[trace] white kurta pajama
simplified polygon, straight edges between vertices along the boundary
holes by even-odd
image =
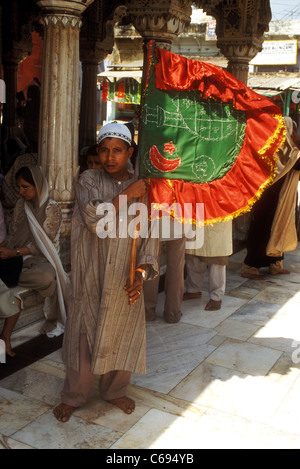
[[[63,348],[63,357],[69,372],[78,372],[83,358],[79,356],[79,344],[82,340],[82,335],[86,336],[85,354],[90,354],[90,374],[101,375],[118,370],[145,374],[146,368],[145,314],[143,296],[134,305],[129,306],[127,293],[123,290],[129,275],[132,237],[119,237],[119,213],[116,217],[116,237],[107,237],[102,239],[96,234],[97,224],[102,217],[96,213],[99,203],[110,202],[136,180],[136,176],[130,175],[130,180],[120,181],[110,177],[104,170],[88,170],[82,174],[77,185],[76,194],[77,199],[72,222],[72,234],[71,238],[72,248],[71,263],[72,297],[69,310]],[[158,273],[157,260],[158,240],[149,237],[144,239],[138,238],[136,265],[147,264],[147,274],[150,279],[155,277]],[[136,216],[128,214],[128,223]],[[127,205],[137,202],[137,199],[131,199]],[[70,403],[66,398],[63,402]]]
[[[186,249],[186,264],[187,276],[185,282],[185,288],[188,293],[196,293],[201,292],[207,269],[209,268],[209,295],[211,300],[217,301],[221,301],[225,293],[226,281],[226,266],[228,262],[228,257],[233,253],[232,236],[232,221],[228,221],[209,225],[204,227],[204,243],[202,247],[194,250]]]

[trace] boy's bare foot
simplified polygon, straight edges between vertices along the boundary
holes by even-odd
[[[76,408],[66,404],[62,403],[60,404],[54,408],[53,413],[57,419],[58,421],[67,422],[72,414],[75,410]]]
[[[12,349],[11,346],[10,341],[3,336],[0,336],[0,340],[1,338],[5,343],[6,355],[11,358],[13,358],[17,355],[16,354]]]
[[[205,308],[205,310],[210,311],[214,311],[219,310],[221,309],[222,301],[209,300]]]
[[[6,349],[6,355],[11,358],[14,358],[16,355],[16,353],[11,349]]]
[[[126,396],[125,396],[118,398],[106,401],[118,407],[122,410],[127,414],[131,414],[134,411],[135,407],[135,402],[131,399]]]

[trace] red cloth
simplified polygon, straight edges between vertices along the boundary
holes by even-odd
[[[223,69],[212,64],[189,59],[156,47],[155,52],[158,62],[155,66],[156,87],[163,90],[199,90],[203,99],[214,98],[223,102],[232,102],[236,109],[247,112],[247,123],[243,145],[236,161],[223,178],[208,183],[200,184],[177,180],[157,179],[151,178],[149,184],[149,203],[161,204],[165,203],[171,205],[175,202],[180,203],[183,209],[185,202],[193,202],[193,218],[195,222],[197,202],[205,204],[205,219],[206,223],[229,219],[250,210],[263,191],[272,181],[275,173],[276,163],[276,152],[285,139],[285,131],[284,121],[279,108],[269,99],[256,93]]]

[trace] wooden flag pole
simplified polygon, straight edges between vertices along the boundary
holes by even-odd
[[[136,259],[137,246],[137,242],[139,235],[140,227],[140,223],[138,223],[133,233],[132,246],[131,246],[130,267],[130,274],[129,278],[130,286],[132,286],[135,280]],[[138,200],[140,203],[142,200],[141,196]],[[137,215],[141,214],[138,210]]]
[[[135,277],[136,262],[137,240],[139,236],[140,227],[140,223],[138,223],[134,231],[131,249],[130,266],[130,275],[129,279],[130,283],[130,287],[134,283]],[[145,40],[143,45],[144,53],[143,68],[141,92],[141,111],[143,108],[145,86],[148,70],[148,41]],[[142,129],[142,123],[141,118],[142,112],[140,112],[139,128],[138,145],[139,146],[140,137]],[[139,197],[138,202],[141,202],[143,198]],[[141,212],[137,212],[138,215]],[[138,165],[138,160],[137,163]]]

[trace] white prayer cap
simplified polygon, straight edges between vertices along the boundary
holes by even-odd
[[[108,138],[118,138],[123,140],[131,145],[132,143],[132,138],[131,133],[127,126],[123,124],[119,123],[108,123],[101,128],[98,134],[98,143],[100,143],[103,139]]]

